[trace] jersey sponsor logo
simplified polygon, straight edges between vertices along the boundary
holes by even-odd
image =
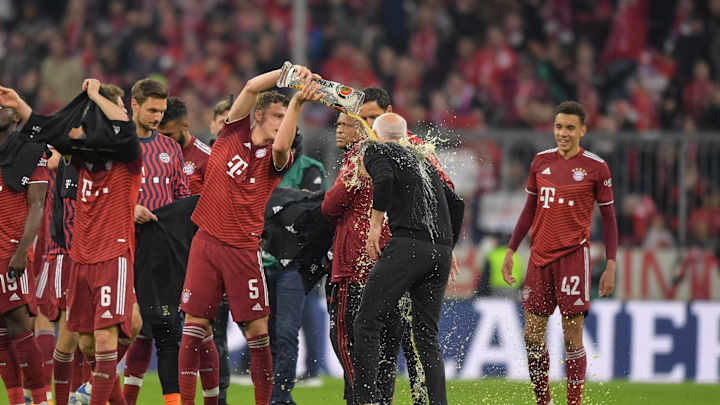
[[[266,156],[267,155],[267,151],[264,147],[263,149],[258,149],[255,153],[256,158],[262,158]]]
[[[611,186],[612,188],[612,182],[611,178],[609,178],[603,181],[603,185],[610,188]]]
[[[257,303],[253,306],[252,310],[255,311],[262,311],[263,309],[262,305],[258,303]]]
[[[248,163],[243,160],[239,155],[235,155],[227,165],[230,169],[226,172],[230,177],[235,178],[235,176],[240,175],[248,167]]]
[[[182,295],[181,298],[183,303],[187,303],[189,300],[192,294],[192,292],[188,289],[183,289]]]
[[[546,175],[551,175],[551,172],[550,167],[548,167],[544,169],[541,173],[541,174]]]
[[[557,190],[553,187],[541,187],[540,192],[540,201],[543,202],[542,208],[550,208],[549,204],[550,202],[554,202],[556,191]]]
[[[160,161],[166,164],[169,163],[170,159],[170,156],[166,153],[164,152],[159,155],[159,157]]]
[[[112,314],[109,310],[106,310],[101,316],[102,319],[112,319],[113,315]]]
[[[85,178],[83,178],[83,185],[81,191],[81,201],[86,202],[88,202],[87,201],[86,197],[90,196],[92,192],[93,183],[92,181]]]
[[[587,175],[587,173],[584,169],[580,168],[575,168],[573,169],[572,170],[572,178],[576,181],[582,181]]]
[[[184,173],[189,176],[194,174],[196,169],[196,166],[194,162],[186,162],[183,169]]]

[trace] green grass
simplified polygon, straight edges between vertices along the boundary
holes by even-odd
[[[720,385],[704,385],[688,383],[680,384],[641,384],[616,381],[608,383],[590,383],[586,385],[583,405],[637,405],[641,404],[660,405],[720,405]],[[448,400],[450,405],[474,405],[478,404],[499,405],[535,405],[534,399],[529,382],[515,382],[498,379],[471,380],[448,380]],[[297,387],[293,392],[294,400],[300,405],[346,405],[342,398],[342,380],[326,378],[322,387],[316,388]],[[148,374],[141,391],[138,405],[163,404],[159,381],[156,374]],[[231,405],[243,405],[254,404],[252,387],[231,385],[228,396]],[[408,381],[403,379],[398,382],[395,405],[411,405]],[[553,398],[556,405],[566,404],[564,384],[556,383],[552,385]],[[7,404],[7,396],[2,388],[0,404]],[[199,395],[196,404],[203,404]]]

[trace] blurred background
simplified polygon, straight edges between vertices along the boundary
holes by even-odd
[[[286,60],[306,64],[324,77],[357,88],[376,86],[389,90],[394,110],[406,117],[421,138],[440,137],[439,154],[467,203],[465,236],[457,251],[462,270],[459,281],[448,288],[448,311],[442,333],[475,337],[483,327],[482,304],[489,296],[518,298],[518,289],[498,283],[497,250],[505,247],[525,200],[524,187],[531,159],[537,151],[553,147],[552,124],[554,105],[572,98],[585,105],[589,130],[581,145],[604,158],[612,169],[621,245],[618,255],[617,297],[619,308],[614,314],[617,344],[609,370],[590,378],[637,377],[647,381],[719,380],[720,315],[703,317],[693,304],[715,299],[710,310],[719,312],[720,272],[716,258],[720,231],[720,0],[344,0],[69,0],[0,0],[0,84],[16,88],[40,112],[54,112],[79,92],[83,77],[95,77],[128,89],[137,80],[151,75],[167,82],[171,95],[180,96],[188,105],[193,134],[208,140],[212,105],[238,91],[252,76],[278,67]],[[305,109],[302,127],[306,153],[324,162],[330,174],[336,173],[339,155],[334,143],[334,112],[321,104]],[[659,300],[675,309],[649,307],[637,316],[674,316],[672,322],[660,321],[649,332],[672,336],[671,345],[649,349],[652,355],[635,359],[633,303],[625,300]],[[492,373],[476,358],[472,367],[463,360],[472,345],[465,340],[448,363],[449,370],[472,377]],[[605,262],[598,214],[593,229],[593,274],[598,278]],[[592,313],[587,323],[592,338],[598,340],[600,316]],[[527,246],[518,252],[523,273],[528,256]],[[700,347],[710,350],[710,359],[702,359]],[[698,347],[696,351],[680,349],[688,344]],[[498,373],[512,375],[509,365]],[[707,320],[706,336],[699,329]],[[486,348],[498,344],[493,336]]]

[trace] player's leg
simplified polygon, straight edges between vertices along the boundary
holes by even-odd
[[[135,405],[143,382],[144,376],[148,369],[150,364],[152,352],[152,331],[150,325],[144,323],[139,309],[139,305],[136,302],[133,306],[132,323],[132,331],[131,342],[127,350],[126,354],[124,374],[124,389],[123,394],[128,405]]]
[[[227,390],[230,384],[230,364],[228,352],[227,337],[228,320],[229,314],[229,309],[226,296],[224,296],[217,312],[215,320],[212,324],[213,332],[213,337],[219,361],[219,386],[218,405],[227,405]]]
[[[553,278],[555,269],[552,265],[542,268],[536,268],[531,261],[528,266],[523,295],[523,306],[525,310],[525,325],[524,330],[525,344],[528,361],[529,374],[538,405],[547,405],[551,400],[549,385],[549,356],[545,342],[545,333],[548,319],[555,309],[557,302]]]
[[[377,380],[378,390],[380,394],[381,404],[390,404],[394,396],[398,369],[398,360],[403,332],[404,327],[402,318],[400,315],[399,307],[395,307],[388,316],[388,320],[383,327],[380,340],[378,369]],[[400,301],[404,300],[401,297]]]
[[[175,313],[151,323],[152,333],[155,341],[158,364],[158,376],[160,380],[164,399],[166,405],[179,405],[180,399],[180,390],[178,378],[178,364],[179,346],[182,333],[182,321],[179,313]]]
[[[47,400],[45,388],[45,382],[44,373],[42,367],[42,357],[33,332],[29,313],[26,304],[11,310],[2,315],[8,327],[9,334],[12,339],[12,353],[13,353],[24,379],[24,386],[31,390],[33,402],[39,404],[43,403]]]
[[[210,320],[214,318],[223,294],[223,286],[220,274],[214,264],[214,259],[232,260],[231,248],[226,247],[212,241],[200,231],[193,239],[190,252],[184,286],[181,296],[181,308],[186,314],[178,358],[178,377],[182,404],[194,404],[198,372],[203,354],[201,348],[204,340],[206,345],[215,344],[211,338],[207,342],[205,338],[212,335]],[[212,363],[211,351],[206,351],[206,361]],[[217,369],[218,359],[216,354],[214,360],[214,368]],[[212,374],[219,377],[219,372]]]
[[[427,396],[429,405],[447,405],[447,397],[444,364],[438,340],[438,327],[445,291],[448,281],[450,272],[452,251],[450,247],[445,247],[424,242],[419,242],[413,255],[416,259],[415,263],[411,263],[408,267],[415,265],[415,272],[423,270],[423,276],[411,286],[409,291],[412,301],[413,345],[422,365],[422,370],[425,375],[425,384],[427,388]],[[410,252],[414,251],[411,246]]]
[[[52,392],[51,383],[53,375],[53,356],[55,344],[55,322],[51,321],[43,312],[40,306],[39,306],[35,321],[35,338],[42,357],[42,365],[47,397],[48,400],[52,398]]]
[[[583,343],[583,330],[584,318],[590,306],[590,263],[589,250],[586,245],[572,253],[558,260],[557,265],[557,272],[555,288],[559,306],[563,317],[563,328],[566,352],[566,359],[565,364],[567,379],[568,405],[577,405],[581,404],[587,365],[587,358]]]
[[[104,405],[109,401],[115,384],[117,375],[116,372],[118,358],[117,347],[119,331],[118,326],[115,325],[94,331],[95,349],[95,369],[93,373],[92,386],[91,405]]]
[[[10,347],[11,343],[8,330],[4,320],[1,316],[0,319],[0,373],[8,394],[8,403],[11,405],[25,405],[23,390],[21,385],[22,379],[19,367]]]
[[[302,318],[305,301],[305,293],[301,277],[297,270],[298,266],[294,265],[288,269],[276,268],[271,272],[266,272],[269,281],[271,273],[275,281],[268,284],[274,285],[274,293],[275,299],[270,301],[272,323],[270,329],[271,354],[273,361],[273,370],[274,374],[271,403],[293,403],[291,392],[295,384],[299,345],[299,332],[302,325]]]
[[[407,238],[392,238],[385,247],[382,255],[371,272],[363,292],[360,306],[354,322],[354,368],[355,372],[354,385],[356,399],[360,403],[374,403],[380,401],[377,383],[378,366],[380,357],[380,343],[382,330],[389,320],[389,315],[396,309],[398,300],[409,288],[414,280],[407,273],[413,265],[414,259],[410,256],[418,253],[414,241]]]
[[[413,404],[418,405],[424,405],[427,401],[427,388],[425,384],[425,378],[417,351],[413,344],[414,336],[411,319],[413,315],[412,302],[409,297],[403,296],[398,303],[398,307],[400,311],[399,323],[401,336],[400,341],[404,356],[405,356]]]
[[[268,316],[263,318],[241,323],[247,339],[250,350],[250,370],[255,392],[255,405],[269,405],[272,391],[273,373],[273,367],[268,330]],[[232,311],[232,301],[231,304],[231,313]]]
[[[347,405],[354,405],[354,396],[352,387],[354,375],[354,371],[351,352],[352,348],[351,334],[352,328],[352,323],[348,316],[350,312],[350,306],[348,302],[350,282],[346,279],[342,279],[337,282],[330,282],[326,284],[327,306],[330,326],[329,331],[331,344],[338,360],[343,368],[344,386],[344,395]],[[356,300],[355,311],[359,306],[359,295]],[[361,289],[359,294],[361,297]]]
[[[54,379],[55,397],[56,405],[67,405],[71,388],[71,381],[74,362],[78,345],[79,337],[77,333],[72,332],[67,329],[66,310],[61,310],[58,322],[58,333],[53,356],[54,360]]]

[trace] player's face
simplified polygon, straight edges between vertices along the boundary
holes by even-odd
[[[357,121],[351,117],[343,113],[338,115],[336,130],[336,144],[338,148],[345,148],[349,145],[351,145],[359,140],[361,136],[357,126]]]
[[[179,119],[166,122],[165,125],[159,126],[158,131],[162,134],[171,138],[182,145],[184,142],[184,132],[188,129],[188,125],[187,120],[184,119],[182,120]]]
[[[554,135],[559,152],[563,155],[571,157],[579,150],[579,146],[580,138],[584,136],[586,131],[586,126],[580,122],[580,118],[576,115],[559,113],[555,118],[554,125]]]
[[[360,108],[358,113],[367,123],[371,128],[376,118],[385,113],[392,111],[389,106],[387,110],[383,110],[378,104],[377,101],[372,101],[363,104]]]
[[[286,113],[287,108],[280,103],[272,103],[263,111],[261,111],[261,116],[257,123],[258,128],[262,131],[265,144],[270,143],[273,141],[279,130],[280,125]]]
[[[224,122],[229,112],[229,110],[225,112],[220,114],[219,114],[213,118],[213,119],[210,123],[210,131],[213,136],[217,136],[219,132],[224,126]]]
[[[158,126],[162,119],[165,111],[167,107],[167,103],[166,99],[154,98],[150,97],[141,104],[133,100],[132,104],[135,122],[146,130],[157,130]]]

